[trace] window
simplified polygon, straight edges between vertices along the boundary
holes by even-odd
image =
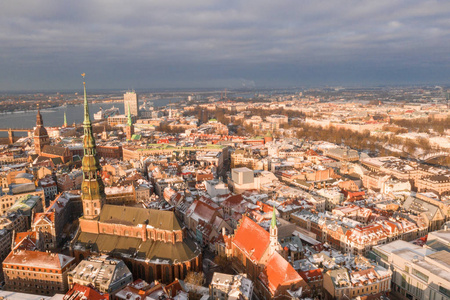
[[[412,270],[412,274],[422,280],[426,282],[428,282],[429,277],[416,269],[413,268]]]

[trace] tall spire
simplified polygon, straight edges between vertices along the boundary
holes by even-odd
[[[92,131],[92,127],[90,119],[87,99],[86,94],[86,86],[83,79],[84,93],[84,120],[83,124],[84,130],[84,155],[82,161],[83,180],[82,183],[82,192],[83,212],[84,218],[92,219],[98,216],[105,200],[104,186],[101,175],[101,168],[97,157],[95,141]],[[84,72],[81,76],[85,77]]]
[[[34,131],[34,136],[35,150],[38,155],[41,155],[45,146],[46,145],[50,145],[50,140],[48,136],[48,134],[44,126],[43,125],[43,119],[41,113],[40,114],[39,103],[38,106],[38,110],[36,118],[36,127]]]
[[[39,103],[37,105],[37,110],[38,108],[37,112],[36,121],[36,126],[43,126],[43,122],[41,112],[40,114],[40,110]]]
[[[276,216],[275,207],[273,207],[273,212],[271,222],[271,228],[276,228],[277,226],[277,221]]]
[[[273,211],[271,223],[269,231],[270,235],[269,251],[269,255],[271,255],[276,251],[280,249],[279,243],[278,240],[278,232],[276,216],[276,212],[275,207],[273,207]]]
[[[128,104],[128,109],[127,120],[127,124],[128,126],[132,126],[132,120],[131,115],[129,101]]]
[[[67,120],[66,115],[66,111],[64,111],[64,125],[62,126],[67,127]]]
[[[81,74],[81,75],[83,78],[84,96],[84,120],[83,125],[90,125],[91,123],[90,118],[88,105],[86,93],[86,84],[84,79],[85,77],[85,73]]]
[[[131,114],[129,102],[128,103],[128,118],[127,125],[125,129],[126,135],[126,139],[128,140],[132,140],[132,137],[134,133],[134,128],[131,116]]]

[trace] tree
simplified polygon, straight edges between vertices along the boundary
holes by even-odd
[[[201,286],[203,286],[202,285],[204,281],[203,272],[197,272],[189,271],[187,274],[187,275],[184,280],[186,282],[194,285]]]

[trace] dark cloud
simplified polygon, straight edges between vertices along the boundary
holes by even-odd
[[[449,72],[450,26],[450,1],[402,0],[317,1],[293,0],[280,1],[252,0],[209,1],[205,0],[177,1],[150,1],[146,0],[126,1],[102,0],[59,1],[33,0],[3,1],[0,7],[0,89],[65,89],[79,87],[79,73],[87,72],[91,86],[98,88],[134,88],[237,86],[243,81],[252,82],[257,86],[270,85],[286,86],[308,84],[360,84],[445,82]]]

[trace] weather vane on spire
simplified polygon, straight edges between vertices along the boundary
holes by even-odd
[[[81,75],[84,79],[85,77],[85,73],[82,73]]]

